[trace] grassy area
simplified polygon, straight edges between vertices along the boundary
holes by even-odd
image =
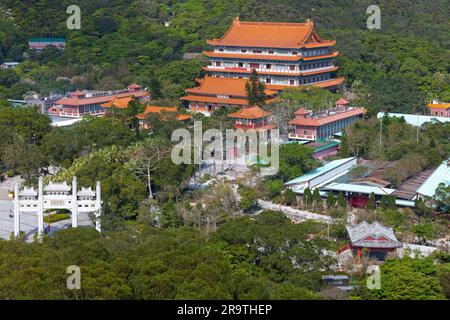
[[[48,223],[52,223],[68,219],[70,219],[70,214],[62,213],[55,213],[57,214],[52,214],[48,216],[44,216],[44,222]]]

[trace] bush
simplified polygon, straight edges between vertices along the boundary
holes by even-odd
[[[70,214],[62,213],[58,213],[56,214],[52,214],[48,216],[44,216],[44,222],[49,223],[53,223],[64,220],[69,219],[70,219],[71,215]]]

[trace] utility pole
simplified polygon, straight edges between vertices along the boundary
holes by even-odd
[[[419,116],[417,113],[417,117],[416,130],[417,128],[416,135],[416,141],[419,142]]]
[[[385,114],[386,113],[383,113],[383,117],[381,118],[380,119],[380,126],[379,141],[380,154],[381,154],[382,142],[382,132],[383,118]]]

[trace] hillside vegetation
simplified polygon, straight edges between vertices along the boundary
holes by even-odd
[[[202,59],[182,60],[183,53],[200,52],[207,47],[206,39],[219,37],[226,31],[234,17],[239,16],[243,20],[280,21],[302,21],[312,17],[321,37],[337,39],[337,48],[341,53],[337,63],[341,66],[339,73],[347,78],[347,86],[355,91],[362,103],[374,110],[420,111],[426,101],[432,98],[450,99],[449,78],[450,44],[447,11],[448,2],[444,0],[419,1],[389,0],[378,1],[382,14],[381,30],[367,30],[366,25],[368,2],[362,0],[282,1],[268,0],[156,0],[150,1],[116,0],[76,1],[81,8],[81,30],[68,30],[66,26],[67,7],[75,1],[38,0],[33,1],[1,0],[0,5],[0,61],[20,61],[24,63],[14,71],[0,71],[0,98],[19,98],[30,90],[43,92],[82,89],[119,89],[132,82],[138,82],[150,87],[155,98],[163,98],[175,103],[186,87],[193,86],[195,77],[201,76]],[[29,37],[66,37],[67,48],[63,54],[50,47],[39,54],[26,49]],[[168,28],[163,25],[166,20],[172,22]]]

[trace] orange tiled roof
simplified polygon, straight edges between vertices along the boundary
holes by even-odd
[[[292,125],[309,126],[316,127],[320,126],[346,118],[352,116],[361,115],[365,113],[365,110],[362,108],[355,108],[349,110],[332,115],[326,117],[315,119],[317,118],[307,118],[297,117],[293,119],[288,121],[288,125]]]
[[[143,113],[138,115],[137,118],[143,120],[144,120],[147,115],[151,113],[171,112],[177,112],[177,108],[175,107],[171,107],[153,106],[146,106],[146,107]],[[177,120],[182,121],[188,120],[192,117],[186,114],[179,114],[181,115],[177,115]]]
[[[345,105],[349,103],[346,99],[342,98],[338,99],[340,100],[337,100],[335,104],[338,105]]]
[[[313,83],[312,86],[323,88],[326,88],[336,86],[341,84],[345,81],[344,77],[339,77],[341,78],[336,78],[321,82],[317,83]]]
[[[313,56],[303,57],[303,60],[307,61],[314,60],[322,59],[333,58],[339,55],[339,51],[336,51],[332,53],[327,55]]]
[[[245,99],[225,98],[219,98],[211,96],[190,95],[179,98],[182,100],[196,102],[201,102],[217,104],[221,104],[238,105],[247,106],[249,102]]]
[[[326,40],[328,41],[318,42],[308,43],[303,46],[306,48],[312,48],[325,47],[332,46],[336,44],[336,41],[334,40]]]
[[[202,51],[206,56],[212,58],[236,58],[240,59],[263,60],[287,61],[298,61],[303,60],[307,61],[314,60],[332,58],[337,57],[340,51],[336,51],[330,54],[326,55],[314,56],[310,56],[306,57],[301,55],[284,56],[278,55],[270,55],[252,54],[232,53],[228,53],[209,51]]]
[[[126,92],[109,95],[93,97],[85,97],[87,98],[81,97],[82,98],[74,97],[65,97],[55,102],[55,104],[62,105],[78,106],[85,105],[96,104],[100,104],[109,102],[115,98],[121,98],[134,96],[135,97],[139,97],[148,96],[148,93],[145,91],[138,91],[134,92]]]
[[[142,86],[135,83],[132,84],[127,87],[130,89],[140,89]]]
[[[201,81],[199,86],[195,88],[188,89],[185,91],[194,94],[199,94],[218,95],[239,97],[246,98],[247,96],[245,86],[249,79],[231,78],[221,78],[205,76]],[[266,95],[274,95],[276,91],[266,89]]]
[[[81,91],[78,89],[75,91],[70,93],[70,96],[75,97],[80,97],[85,96],[85,93]]]
[[[340,78],[336,78],[325,81],[304,85],[307,86],[313,86],[323,88],[328,88],[336,86],[344,82],[344,78],[342,77]],[[298,86],[284,85],[283,85],[266,84],[266,88],[278,91],[290,88],[298,88]]]
[[[126,97],[120,98],[114,97],[112,100],[103,104],[100,105],[103,107],[110,108],[114,107],[119,108],[128,108],[128,103],[133,100],[131,97]]]
[[[309,111],[303,107],[302,107],[293,113],[296,115],[305,115],[309,113]]]
[[[430,103],[426,106],[429,108],[445,109],[449,109],[450,107],[450,103]]]
[[[260,107],[256,105],[254,106],[242,108],[239,110],[233,113],[228,114],[227,116],[231,118],[248,119],[257,119],[269,116],[271,113],[260,108]]]
[[[322,46],[335,44],[333,42],[325,41],[321,39],[315,34],[313,22],[309,19],[304,23],[267,22],[248,22],[240,21],[237,17],[232,23],[230,27],[224,35],[219,39],[208,40],[207,42],[212,45],[236,46],[255,47],[286,48],[299,48],[307,46],[310,47],[316,45]]]

